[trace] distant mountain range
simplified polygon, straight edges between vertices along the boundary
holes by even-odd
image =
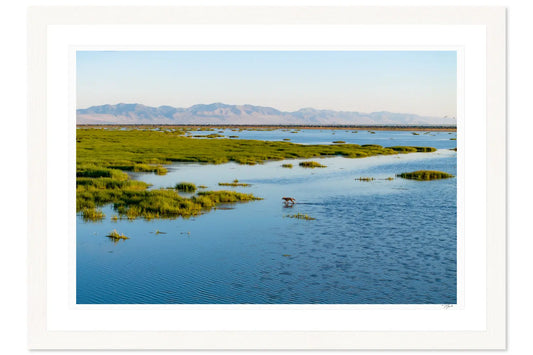
[[[285,112],[269,107],[246,105],[230,105],[219,103],[194,105],[188,108],[179,108],[168,106],[151,107],[140,104],[127,104],[122,103],[114,105],[102,105],[77,110],[77,124],[174,124],[251,125],[382,125],[386,126],[395,125],[447,125],[456,126],[455,118],[421,116],[413,114],[395,113],[383,111],[370,113],[351,112],[347,111],[319,110],[311,108],[305,108],[292,112]]]

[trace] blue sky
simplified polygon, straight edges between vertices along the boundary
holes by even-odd
[[[363,112],[387,111],[434,116],[456,116],[456,51],[77,51],[77,108],[84,108],[95,105],[123,103],[139,103],[151,106],[167,105],[181,107],[218,102],[229,104],[248,104],[273,107],[286,111],[294,111],[304,107]]]

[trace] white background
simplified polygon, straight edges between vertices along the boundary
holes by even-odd
[[[26,353],[26,207],[27,161],[26,150],[26,6],[34,5],[146,5],[147,1],[138,0],[108,1],[94,0],[46,1],[18,0],[3,4],[0,13],[2,53],[0,57],[2,112],[1,144],[2,160],[1,226],[2,236],[5,240],[1,259],[2,281],[2,296],[1,348],[10,354]],[[533,233],[529,223],[533,209],[529,207],[533,197],[528,179],[532,159],[526,155],[530,148],[533,128],[529,111],[531,98],[533,51],[529,34],[533,33],[532,6],[526,1],[476,1],[472,0],[424,1],[275,1],[262,2],[271,5],[280,4],[367,5],[496,5],[508,7],[508,33],[509,53],[508,57],[509,93],[508,127],[509,199],[508,271],[509,284],[508,301],[509,317],[509,353],[514,354],[523,354],[533,349],[530,320],[532,315],[530,273],[533,268],[531,256]],[[151,0],[149,5],[169,5],[192,4],[192,1],[165,1]],[[225,1],[224,3],[239,5],[249,4],[253,1]],[[200,1],[194,3],[216,4],[222,1]],[[259,0],[253,4],[262,4]]]
[[[119,32],[114,26],[48,26],[48,77],[55,79],[48,81],[47,106],[47,129],[51,138],[47,141],[48,193],[54,199],[48,199],[47,231],[47,302],[47,322],[49,330],[209,330],[320,330],[485,330],[485,212],[475,206],[484,204],[486,185],[475,178],[477,172],[485,170],[485,156],[472,154],[479,149],[485,150],[483,117],[485,104],[484,88],[485,74],[484,28],[480,26],[367,26],[327,26],[319,25],[283,26],[149,26],[145,25],[122,27]],[[298,306],[294,305],[234,306],[221,305],[117,306],[96,306],[70,307],[67,299],[69,286],[68,276],[75,268],[75,260],[69,265],[65,245],[70,245],[70,257],[75,256],[75,246],[69,236],[74,235],[74,184],[66,162],[70,160],[73,169],[75,156],[74,129],[75,115],[69,116],[66,106],[74,113],[75,102],[66,105],[65,97],[72,95],[73,82],[69,85],[68,71],[74,77],[75,65],[69,70],[68,54],[69,43],[91,48],[91,44],[110,45],[117,43],[132,45],[146,43],[151,45],[180,44],[176,49],[188,48],[191,44],[198,48],[236,48],[253,45],[255,49],[293,48],[294,43],[301,49],[317,49],[325,45],[330,49],[337,45],[357,44],[354,49],[374,48],[386,49],[390,43],[403,49],[452,49],[451,45],[464,45],[469,55],[463,60],[462,50],[459,55],[458,84],[466,99],[464,105],[462,92],[458,101],[459,151],[473,153],[458,155],[458,172],[466,179],[459,179],[458,190],[460,196],[466,191],[465,197],[458,200],[459,217],[458,222],[458,307],[446,310],[439,306],[387,306],[379,305],[351,306],[315,305]],[[463,143],[464,131],[469,138]],[[464,299],[477,301],[464,303]],[[465,158],[469,165],[463,167]],[[466,261],[459,255],[467,255]],[[74,279],[69,287],[75,287]],[[70,144],[72,149],[64,150]]]

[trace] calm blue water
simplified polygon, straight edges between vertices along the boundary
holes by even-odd
[[[133,177],[154,184],[153,188],[172,186],[179,181],[190,181],[216,189],[232,189],[217,187],[218,182],[229,182],[236,178],[253,186],[233,189],[253,193],[265,200],[233,205],[231,209],[219,209],[188,220],[124,221],[113,222],[109,219],[114,213],[110,207],[104,208],[107,219],[99,223],[85,223],[79,216],[77,222],[77,304],[166,304],[170,303],[201,304],[287,303],[302,304],[456,304],[456,179],[419,182],[401,179],[366,182],[353,180],[358,177],[387,178],[401,172],[422,169],[442,170],[456,175],[456,153],[447,149],[455,147],[454,134],[437,133],[413,135],[409,132],[358,132],[307,130],[297,133],[270,131],[229,132],[244,138],[280,140],[289,135],[292,142],[322,143],[338,140],[363,144],[435,146],[441,149],[436,152],[359,159],[327,158],[319,161],[329,167],[322,169],[305,169],[298,166],[299,159],[291,161],[293,169],[280,168],[283,162],[269,162],[262,165],[244,166],[231,163],[222,165],[178,164],[171,166],[168,175],[137,174]],[[131,238],[115,244],[104,236],[115,228]],[[293,196],[298,202],[291,208],[283,208],[281,196]],[[317,219],[309,221],[284,217],[299,212]]]
[[[443,132],[405,131],[378,131],[356,130],[304,129],[294,129],[263,131],[242,131],[226,129],[216,129],[213,131],[191,131],[189,135],[205,135],[217,133],[226,137],[232,136],[236,136],[240,139],[248,139],[272,141],[280,141],[288,138],[290,142],[302,144],[330,144],[334,141],[345,141],[346,143],[361,144],[378,144],[384,146],[407,145],[432,146],[436,148],[453,148],[456,146],[455,141],[450,141],[450,138],[455,138],[457,133]]]

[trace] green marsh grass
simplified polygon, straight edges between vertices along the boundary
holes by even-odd
[[[237,139],[196,139],[185,137],[178,132],[149,131],[137,130],[113,131],[100,130],[92,128],[78,128],[77,133],[77,159],[78,169],[89,166],[95,169],[116,169],[124,171],[133,171],[136,164],[163,165],[173,162],[196,162],[216,164],[223,164],[231,161],[241,164],[256,164],[271,160],[278,160],[302,158],[314,158],[330,156],[342,156],[348,158],[358,158],[379,155],[385,155],[398,154],[395,150],[377,145],[363,146],[355,144],[329,145],[309,145],[297,144],[284,141],[265,141]]]
[[[298,165],[305,168],[324,168],[328,166],[324,165],[323,165],[315,161],[306,161],[298,163],[300,164]]]
[[[393,146],[388,148],[391,149],[397,152],[403,153],[422,152],[434,152],[438,149],[432,147],[428,147],[408,146]]]
[[[176,183],[175,188],[176,190],[184,192],[195,192],[197,189],[196,185],[194,183],[188,182],[181,182],[177,184]]]
[[[115,229],[108,234],[105,236],[107,237],[114,241],[116,243],[121,240],[125,240],[130,238],[124,235],[125,234],[121,234]]]
[[[80,210],[83,220],[87,222],[96,222],[101,221],[105,218],[105,214],[100,210],[97,209],[93,207],[85,207]]]
[[[282,164],[281,166],[284,168],[293,168],[293,164]]]
[[[234,182],[229,183],[219,182],[218,185],[221,186],[230,186],[235,187],[239,186],[243,187],[247,187],[251,186],[251,184],[245,183],[240,183],[238,179],[236,179],[232,181]]]
[[[441,171],[422,170],[417,171],[398,174],[396,176],[406,179],[410,179],[415,180],[424,181],[440,179],[452,178],[455,176]]]
[[[287,215],[285,217],[298,219],[309,220],[316,220],[316,218],[310,217],[310,216],[306,214],[302,214],[298,212],[297,214]]]

